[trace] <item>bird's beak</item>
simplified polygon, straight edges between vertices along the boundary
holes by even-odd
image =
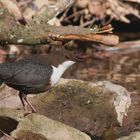
[[[72,60],[73,64],[77,63],[74,61],[73,61]]]
[[[74,64],[77,63],[75,61],[71,61],[73,65]]]

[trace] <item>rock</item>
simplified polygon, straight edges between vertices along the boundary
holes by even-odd
[[[130,135],[121,137],[121,138],[116,139],[119,140],[140,140],[140,132],[138,131],[134,131],[136,132],[132,132]]]
[[[17,108],[21,108],[22,107],[21,103],[19,99],[18,92],[15,90],[9,87],[4,84],[3,83],[1,87],[0,85],[0,107],[15,108],[16,109]]]
[[[4,131],[6,133],[10,135],[11,135],[12,138],[19,140],[24,140],[22,139],[29,140],[71,140],[91,140],[91,138],[89,136],[82,132],[76,129],[63,124],[57,121],[52,120],[42,115],[36,114],[31,114],[25,117],[24,116],[24,111],[11,109],[9,108],[0,108],[0,129]]]
[[[127,111],[131,103],[130,93],[124,88],[121,86],[110,83],[112,82],[104,81],[95,83],[91,82],[85,82],[80,80],[68,79],[61,79],[57,85],[50,91],[46,94],[39,94],[33,98],[32,97],[32,102],[39,112],[40,113],[54,119],[62,122],[73,127],[85,132],[87,132],[93,135],[101,136],[107,132],[113,129],[113,127],[119,124],[121,126],[123,122],[124,117],[127,113]]]
[[[9,137],[4,135],[4,136],[1,137],[0,140],[15,140],[11,137]]]
[[[130,118],[131,116],[127,117],[126,115],[129,107],[131,103],[130,93],[123,87],[112,83],[108,81],[102,81],[94,83],[92,82],[87,82],[79,80],[71,79],[61,79],[57,85],[54,88],[47,92],[36,95],[29,95],[31,102],[35,107],[37,109],[38,113],[48,117],[52,119],[57,120],[75,128],[76,128],[93,136],[103,137],[107,137],[113,134],[113,135],[118,136],[123,135],[122,126],[127,118]],[[4,97],[8,95],[3,95],[8,91],[9,96],[0,101],[0,106],[14,108],[21,108],[21,104],[16,91],[10,89],[2,91],[1,92]],[[116,132],[116,127],[118,128]],[[129,113],[130,115],[133,113]],[[126,129],[126,133],[128,129]],[[134,113],[134,108],[133,111]]]

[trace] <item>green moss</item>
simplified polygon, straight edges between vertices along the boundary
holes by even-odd
[[[56,100],[56,96],[53,94],[48,93],[50,94],[45,96],[44,95],[42,96],[41,101],[46,102],[44,103],[48,103],[52,102]]]
[[[102,130],[103,130],[111,126],[116,120],[116,114],[114,110],[113,105],[111,105],[111,101],[109,104],[109,102],[111,98],[109,91],[103,89],[105,88],[101,86],[97,86],[93,87],[89,82],[85,82],[75,81],[72,80],[72,83],[71,81],[63,84],[59,84],[55,87],[48,93],[44,94],[40,95],[42,94],[37,95],[38,99],[36,100],[41,100],[41,103],[39,108],[42,109],[43,113],[52,118],[60,121],[69,120],[69,121],[70,122],[66,123],[71,125],[70,121],[71,122],[73,127],[73,123],[79,126],[81,125],[77,123],[83,123],[82,125],[84,125],[85,121],[89,120],[90,121],[92,125],[98,124],[97,128],[103,127]],[[60,119],[62,116],[62,120]]]

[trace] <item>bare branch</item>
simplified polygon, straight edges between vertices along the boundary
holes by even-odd
[[[119,41],[119,40],[118,36],[114,35],[111,35],[108,33],[112,31],[112,27],[108,27],[104,29],[99,30],[101,29],[96,30],[88,28],[76,27],[70,26],[66,27],[62,27],[52,26],[48,25],[46,20],[40,20],[38,17],[38,20],[33,20],[26,26],[19,25],[13,17],[13,16],[9,14],[7,10],[3,9],[2,5],[1,8],[3,10],[0,16],[1,20],[0,21],[0,44],[19,44],[26,45],[24,44],[33,45],[42,44],[51,43],[58,40],[64,41],[67,40],[73,40],[90,41],[107,44],[108,45],[116,45]],[[109,35],[107,35],[97,34],[99,33],[105,33]]]

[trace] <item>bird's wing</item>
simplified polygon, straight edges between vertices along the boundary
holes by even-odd
[[[4,82],[9,84],[16,85],[31,86],[36,84],[40,84],[41,82],[46,83],[49,81],[50,76],[52,72],[52,70],[51,66],[41,65],[37,64],[23,63],[13,63],[13,65],[9,65],[4,69],[3,70],[0,75],[4,80]],[[5,74],[4,72],[5,69]]]
[[[4,81],[7,79],[9,79],[11,76],[12,78],[12,76],[14,73],[13,69],[14,71],[14,67],[10,64],[12,63],[3,63],[1,64],[0,65],[0,79]]]

